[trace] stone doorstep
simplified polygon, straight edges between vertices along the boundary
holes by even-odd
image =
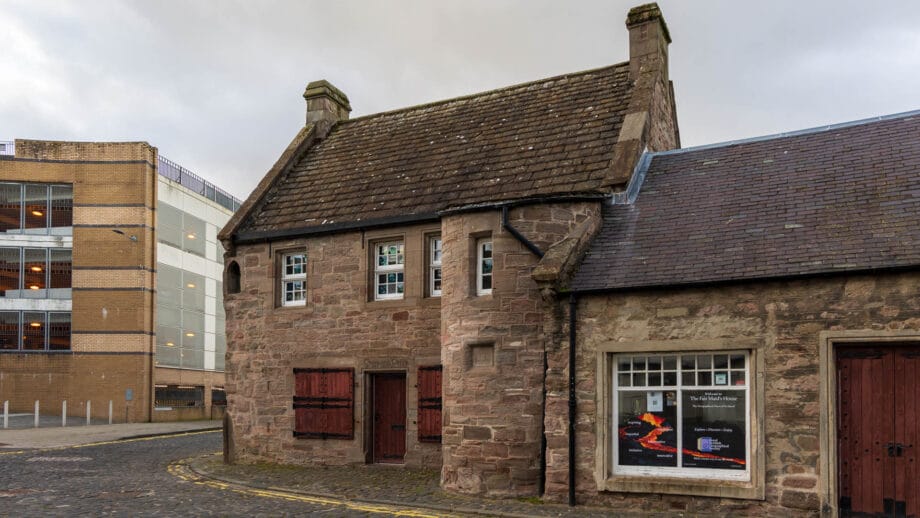
[[[376,498],[358,498],[348,497],[349,501],[406,508],[415,508],[447,513],[483,516],[496,516],[508,518],[532,518],[536,516],[608,516],[616,510],[605,508],[581,505],[574,507],[561,504],[544,503],[534,504],[517,500],[496,500],[464,495],[451,495],[460,498],[474,500],[484,507],[480,508],[415,501],[409,502]],[[341,500],[341,495],[316,491],[305,491],[291,488],[263,485],[233,477],[213,475],[206,467],[207,460],[221,454],[210,454],[181,460],[193,473],[203,478],[254,489],[282,492],[303,496]],[[490,504],[500,507],[516,508],[515,510],[489,509]],[[618,516],[629,516],[628,512]]]

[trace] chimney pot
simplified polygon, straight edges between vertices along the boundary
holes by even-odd
[[[322,121],[333,123],[348,119],[351,109],[349,101],[346,95],[326,80],[321,80],[308,83],[303,96],[307,104],[306,123],[311,124]]]

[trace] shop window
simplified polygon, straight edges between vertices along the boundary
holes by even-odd
[[[750,354],[746,351],[684,352],[672,354],[620,354],[612,357],[612,411],[614,428],[609,435],[612,439],[612,475],[617,476],[699,478],[714,480],[750,480],[751,449],[750,445],[751,413],[749,384],[750,376]]]
[[[354,369],[294,369],[295,393],[293,399],[293,406],[295,414],[294,437],[312,439],[343,439],[350,440],[354,438],[354,421],[353,412],[354,390]]]
[[[428,276],[429,284],[429,295],[432,297],[440,297],[442,284],[442,243],[440,235],[429,238],[429,269]]]
[[[306,254],[302,252],[290,253],[282,255],[281,276],[281,302],[282,306],[302,306],[306,304],[307,269],[306,260]]]
[[[477,260],[476,283],[476,292],[478,296],[492,294],[493,253],[493,245],[491,237],[477,240]]]
[[[212,406],[218,406],[225,407],[227,404],[226,394],[224,388],[214,387],[211,391]]]
[[[392,241],[375,244],[375,251],[374,290],[376,300],[402,299],[404,295],[404,241]]]
[[[156,407],[162,409],[193,407],[204,407],[204,386],[164,385],[156,385],[154,394]]]
[[[440,443],[442,426],[442,366],[431,366],[419,367],[418,372],[418,441]]]

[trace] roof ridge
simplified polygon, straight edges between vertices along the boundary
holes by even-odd
[[[734,140],[656,152],[649,152],[653,157],[680,154],[691,152],[722,148],[737,145],[767,141],[826,132],[880,122],[920,116],[920,109],[848,121],[809,128]]]
[[[619,67],[627,66],[630,62],[626,61],[620,63],[579,71],[566,73],[535,80],[515,84],[466,95],[419,104],[365,115],[340,121],[336,125],[337,127],[358,121],[410,111],[423,109],[459,101],[467,100],[478,97],[490,95],[545,82],[557,80],[570,77],[579,76]]]

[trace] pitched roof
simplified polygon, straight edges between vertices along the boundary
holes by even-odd
[[[433,215],[442,210],[476,204],[576,193],[599,193],[633,88],[628,76],[628,62],[604,68],[566,75],[460,98],[339,122],[325,139],[311,147],[298,163],[278,179],[236,232],[251,235],[288,230],[307,230],[354,222]]]
[[[623,289],[893,268],[920,265],[920,111],[869,122],[865,121],[771,138],[653,154],[640,192],[634,204],[606,206],[602,226],[571,285],[574,290]]]

